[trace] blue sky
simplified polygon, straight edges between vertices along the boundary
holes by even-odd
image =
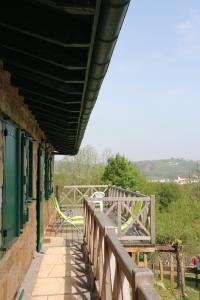
[[[82,146],[88,144],[97,149],[99,153],[106,149],[110,149],[114,153],[119,152],[124,154],[132,160],[157,159],[175,157],[179,157],[195,159],[200,159],[200,46],[200,0],[153,1],[145,0],[136,0],[131,3],[116,46],[108,72],[103,84],[95,107],[92,113],[84,138]]]
[[[176,0],[166,1],[156,0],[152,1],[146,0],[132,0],[116,46],[108,72],[103,84],[95,107],[92,113],[83,141],[82,146],[91,145],[101,154],[105,149],[110,149],[112,153],[122,153],[132,160],[160,159],[173,157],[191,159],[200,159],[200,27],[200,0]]]

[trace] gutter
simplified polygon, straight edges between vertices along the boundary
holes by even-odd
[[[88,75],[88,79],[86,85],[85,92],[84,92],[79,124],[75,146],[73,153],[74,155],[77,154],[84,135],[85,130],[89,120],[89,118],[97,99],[101,85],[106,74],[113,52],[115,46],[123,23],[130,1],[131,0],[102,0],[100,16],[95,39],[94,44],[93,53],[91,58],[91,62]]]

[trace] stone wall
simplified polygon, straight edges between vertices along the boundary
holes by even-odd
[[[53,203],[51,199],[47,200],[46,200],[42,203],[44,203],[44,211],[43,209],[44,215],[44,225],[45,229],[46,229],[48,225],[54,223],[55,221],[56,215],[56,211],[53,205]]]
[[[24,226],[23,233],[14,241],[12,245],[1,258],[0,254],[0,300],[13,300],[15,295],[16,295],[36,251],[37,237],[37,220],[36,213],[37,191],[37,177],[38,155],[38,148],[41,141],[45,139],[45,136],[31,112],[29,111],[28,106],[24,104],[23,99],[18,93],[18,89],[10,85],[10,74],[2,69],[2,65],[0,61],[0,113],[2,112],[8,116],[12,120],[22,129],[26,130],[34,139],[33,146],[33,166],[34,164],[33,173],[33,202],[29,206],[29,221]],[[0,119],[0,228],[1,230],[2,218],[2,205],[3,201],[2,197],[3,179],[3,123]],[[46,227],[55,214],[52,201],[43,199],[44,225]],[[2,244],[1,233],[0,235],[0,248]],[[49,152],[54,148],[50,146]]]
[[[19,238],[15,241],[10,249],[6,251],[5,255],[3,257],[0,261],[0,300],[9,300],[13,299],[21,285],[21,284],[26,273],[34,256],[36,244],[36,237],[37,233],[36,228],[36,200],[30,204],[29,209],[29,221],[25,225],[23,230],[23,234],[21,234]]]
[[[10,74],[6,71],[2,70],[0,66],[0,111],[4,112],[23,129],[27,130],[27,132],[31,133],[32,136],[35,140],[40,141],[45,138],[44,132],[40,129],[39,125],[31,112],[28,108],[28,107],[23,101],[23,97],[19,95],[18,90],[19,89],[15,87],[10,84]]]
[[[25,275],[34,257],[37,238],[37,234],[36,227],[37,226],[36,219],[36,200],[30,204],[29,209],[30,216],[29,221],[24,227],[23,233],[14,243],[11,248],[7,251],[2,260],[0,260],[0,300],[13,300],[15,297],[21,285]],[[43,200],[45,214],[44,217],[44,223],[48,226],[48,220],[53,221],[55,215],[55,211],[53,208],[53,202],[50,200]]]

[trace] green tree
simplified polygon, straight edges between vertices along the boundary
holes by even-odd
[[[182,193],[181,188],[178,184],[170,183],[163,183],[165,184],[160,184],[160,187],[158,192],[158,196],[160,204],[160,209],[164,209],[168,207],[170,203],[175,201],[182,197]]]
[[[141,189],[142,185],[145,181],[144,177],[134,163],[127,159],[126,157],[119,154],[115,154],[117,155],[109,158],[104,173],[102,177],[102,180],[104,183],[111,184],[125,188],[129,188],[133,190],[137,190]]]
[[[60,186],[67,185],[86,185],[99,184],[101,180],[102,175],[104,171],[104,165],[100,161],[96,151],[89,145],[82,148],[77,155],[73,157],[67,156],[62,160],[55,163],[55,184],[62,185]]]

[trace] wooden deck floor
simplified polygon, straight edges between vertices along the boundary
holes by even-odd
[[[56,233],[50,228],[48,230],[45,237],[44,244],[43,253],[37,254],[28,272],[22,287],[24,290],[25,295],[24,300],[55,300],[94,299],[98,299],[97,295],[93,292],[93,280],[92,275],[87,259],[83,243],[83,235],[69,226],[68,226],[63,230]]]

